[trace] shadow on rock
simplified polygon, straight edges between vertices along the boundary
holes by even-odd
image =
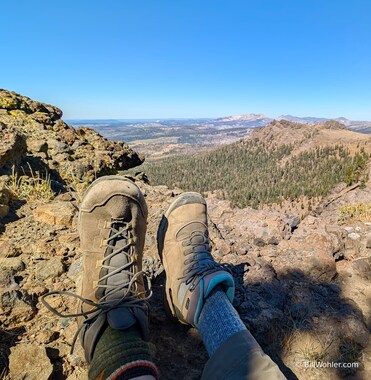
[[[62,193],[66,191],[65,186],[65,182],[56,168],[50,168],[39,156],[28,155],[22,159],[21,163],[21,167],[18,171],[18,175],[26,175],[32,178],[38,175],[42,178],[49,178],[51,187],[53,191],[57,194]]]
[[[361,379],[363,375],[354,368],[339,368],[343,363],[360,363],[363,351],[367,344],[368,330],[361,311],[352,301],[342,297],[340,287],[334,282],[317,281],[309,277],[299,270],[294,270],[278,277],[271,266],[265,267],[263,262],[252,265],[248,263],[230,266],[236,282],[236,293],[234,304],[242,319],[264,350],[277,364],[288,379],[297,379],[295,372],[299,375],[306,367],[315,363],[332,363],[337,368],[327,369],[338,378]],[[199,379],[208,356],[196,329],[172,322],[166,315],[163,305],[164,273],[153,282],[153,296],[151,300],[151,350],[161,374],[161,379]],[[258,271],[261,281],[256,281]]]
[[[63,363],[60,357],[60,353],[58,349],[50,347],[46,347],[46,353],[52,364],[53,368],[52,379],[55,380],[64,380],[67,378],[65,374],[64,376],[63,369]]]
[[[163,300],[165,277],[164,272],[154,280],[152,285],[153,295],[150,300],[151,315],[150,322],[150,340],[152,355],[160,372],[160,378],[164,380],[176,379],[189,380],[196,380],[200,379],[203,368],[208,358],[206,351],[196,329],[170,320],[166,314],[163,305]]]
[[[8,329],[10,330],[2,329],[0,331],[0,378],[3,378],[8,371],[9,363],[10,348],[14,346],[17,342],[19,336],[23,335],[27,330],[23,327],[17,327],[19,328]]]
[[[368,330],[362,313],[353,301],[342,297],[340,287],[334,282],[317,281],[309,277],[299,270],[293,270],[278,278],[272,267],[264,267],[264,263],[257,263],[261,272],[259,276],[265,280],[256,281],[256,269],[247,263],[231,267],[236,283],[236,295],[234,304],[242,319],[264,350],[279,366],[288,379],[296,379],[294,373],[282,363],[282,358],[293,368],[303,368],[314,363],[337,363],[338,368],[333,368],[341,379],[351,375],[354,380],[357,370],[353,368],[339,368],[344,363],[360,363],[363,349],[367,346],[368,338]]]
[[[5,230],[5,225],[12,222],[19,220],[21,217],[17,212],[26,202],[25,200],[13,200],[9,202],[9,210],[6,216],[5,216],[1,219],[0,226],[0,233],[3,233]]]

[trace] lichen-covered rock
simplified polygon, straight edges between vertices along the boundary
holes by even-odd
[[[16,290],[0,289],[0,322],[7,325],[10,323],[17,324],[28,321],[33,318],[36,312],[34,306],[30,297],[27,292],[23,291]]]
[[[5,94],[1,96],[0,97],[0,108],[7,110],[11,110],[16,109],[20,106],[16,98],[9,96],[7,95],[9,94]]]
[[[35,267],[35,274],[38,279],[43,280],[60,277],[59,276],[64,272],[64,267],[62,263],[60,258],[51,258],[51,259],[38,262]]]
[[[51,120],[55,121],[61,118],[63,113],[59,108],[46,104],[35,101],[25,96],[16,93],[11,91],[0,89],[0,108],[9,111],[14,110],[18,110],[22,111],[27,114],[31,114],[40,113],[48,115]]]
[[[9,271],[9,270],[15,273],[21,271],[25,269],[25,265],[23,261],[21,259],[14,257],[7,257],[5,258],[0,258],[0,270],[3,271]]]
[[[39,153],[41,152],[46,153],[48,150],[48,145],[46,141],[42,139],[28,139],[27,142],[27,149],[32,153]]]

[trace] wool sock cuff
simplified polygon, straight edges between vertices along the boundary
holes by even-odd
[[[223,342],[236,333],[246,329],[237,312],[229,300],[221,286],[216,286],[211,292],[205,300],[203,307],[200,314],[198,325],[198,329],[205,346],[210,356],[216,351]]]
[[[150,356],[148,343],[143,340],[139,329],[136,325],[124,330],[117,330],[113,329],[108,325],[97,344],[92,361],[91,360],[88,376],[89,380],[103,379],[118,380],[126,380],[145,375],[151,375],[157,379],[158,377],[158,372],[156,367],[153,363]]]
[[[158,374],[157,369],[153,363],[149,361],[138,360],[125,364],[112,373],[106,380],[128,380],[136,378],[141,376],[150,375],[157,379],[158,379]]]

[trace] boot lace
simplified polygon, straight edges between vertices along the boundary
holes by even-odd
[[[183,262],[186,266],[182,277],[178,278],[178,280],[183,280],[187,285],[192,284],[189,288],[190,292],[194,290],[200,281],[205,275],[221,270],[231,271],[226,264],[222,264],[215,262],[211,254],[211,248],[207,234],[200,231],[194,231],[189,239],[184,239],[182,242],[182,246],[186,248],[183,252],[185,256],[190,256]]]
[[[134,258],[135,242],[133,235],[131,222],[125,222],[121,219],[112,219],[110,235],[106,242],[106,251],[111,250],[112,252],[105,256],[101,263],[101,267],[107,270],[107,273],[98,280],[96,287],[104,289],[104,295],[96,302],[84,298],[74,293],[67,291],[52,291],[42,296],[41,300],[44,306],[50,311],[59,317],[66,318],[85,317],[84,321],[77,331],[73,340],[71,348],[72,353],[78,336],[84,325],[92,323],[101,313],[107,313],[112,310],[118,308],[127,308],[129,309],[138,308],[148,312],[148,305],[146,301],[151,297],[152,293],[150,281],[145,272],[141,271],[136,272],[132,270],[135,263]],[[52,296],[65,296],[74,298],[81,301],[81,312],[77,313],[61,313],[46,300],[46,299]],[[118,285],[109,285],[102,283],[117,273],[122,273],[127,275],[130,280]],[[118,254],[123,254],[128,258],[127,263],[119,267],[110,266],[108,261]],[[138,292],[137,281],[141,275],[146,281],[146,288],[144,292]],[[118,238],[123,238],[126,244],[118,248],[114,245]],[[91,306],[91,310],[83,311],[83,305]],[[115,294],[122,292],[122,295],[112,299]]]

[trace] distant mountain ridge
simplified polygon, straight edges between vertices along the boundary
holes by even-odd
[[[263,114],[259,114],[251,113],[252,114],[248,114],[234,115],[221,118],[217,118],[216,121],[220,122],[233,121],[253,121],[267,119],[273,120]]]
[[[67,120],[71,125],[76,126],[82,125],[96,128],[100,131],[109,130],[113,127],[117,130],[117,127],[131,127],[140,125],[146,127],[160,126],[161,127],[204,126],[216,128],[220,130],[234,128],[253,128],[263,127],[269,124],[274,120],[285,120],[298,123],[311,125],[320,124],[330,120],[334,120],[342,124],[347,128],[354,131],[364,133],[371,134],[371,121],[358,121],[350,120],[344,117],[332,118],[310,117],[301,117],[290,115],[282,115],[276,118],[272,118],[260,113],[252,113],[248,114],[231,115],[217,118],[209,118],[161,119],[90,119],[81,120],[75,119]],[[118,136],[108,136],[114,138]]]
[[[309,124],[313,125],[316,124],[320,124],[330,120],[334,120],[341,123],[346,127],[351,130],[364,133],[371,133],[371,121],[358,121],[350,120],[346,118],[342,117],[331,119],[326,118],[308,117],[298,117],[290,115],[282,115],[276,119],[290,121],[305,124]]]
[[[324,122],[330,119],[325,118],[311,117],[299,117],[291,115],[282,115],[277,118],[279,120],[285,120],[298,123],[305,124],[319,124]],[[338,118],[333,120],[337,120],[338,122]]]
[[[350,120],[344,117],[333,118],[309,117],[301,117],[290,115],[282,115],[278,117],[277,116],[276,120],[285,120],[297,123],[313,125],[325,123],[326,121],[333,120],[343,124],[347,128],[351,130],[363,133],[371,133],[371,121],[358,121]],[[249,114],[233,115],[214,119],[208,122],[210,123],[223,124],[238,124],[239,126],[244,125],[248,127],[259,127],[267,125],[271,123],[275,119],[262,114],[258,114],[253,113]]]

